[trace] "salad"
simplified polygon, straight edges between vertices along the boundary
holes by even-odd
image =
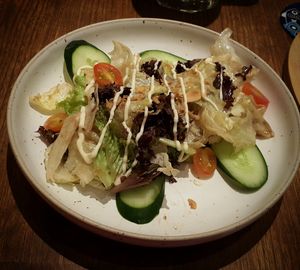
[[[189,164],[194,175],[199,179],[211,177],[218,166],[241,187],[254,190],[259,188],[266,182],[268,175],[267,167],[263,156],[256,145],[257,138],[269,138],[275,135],[264,117],[269,101],[254,85],[253,81],[259,70],[251,64],[243,64],[230,44],[231,29],[225,29],[211,47],[211,55],[204,59],[187,60],[171,53],[159,50],[150,50],[134,54],[126,45],[113,40],[114,49],[108,54],[84,40],[76,40],[69,43],[64,50],[65,65],[68,75],[65,82],[57,85],[47,91],[30,97],[29,104],[38,112],[49,116],[45,123],[37,129],[40,137],[46,144],[45,160],[46,180],[59,184],[74,183],[83,186],[89,185],[106,190],[116,195],[117,208],[123,217],[133,222],[141,224],[150,222],[158,213],[164,197],[165,181],[176,182],[180,164]]]

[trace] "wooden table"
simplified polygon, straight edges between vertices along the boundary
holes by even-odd
[[[87,1],[75,0],[36,0],[0,0],[0,75],[1,89],[0,148],[1,154],[0,159],[0,269],[80,269],[84,268],[109,269],[279,269],[300,269],[300,169],[282,199],[258,221],[239,232],[218,241],[192,247],[171,249],[156,249],[135,247],[102,238],[84,230],[69,222],[45,203],[26,181],[14,157],[8,141],[6,122],[6,105],[13,85],[23,67],[36,53],[53,40],[72,30],[89,24],[107,20],[132,17],[158,17],[181,20],[198,24],[219,32],[229,26],[234,32],[233,38],[259,55],[280,75],[285,74],[286,70],[285,62],[292,39],[282,28],[279,22],[279,16],[284,7],[295,1],[281,0],[262,0],[250,5],[242,5],[243,0],[237,1],[224,1],[221,9],[211,13],[209,18],[198,15],[189,16],[168,11],[157,7],[154,1],[130,0],[91,0]]]

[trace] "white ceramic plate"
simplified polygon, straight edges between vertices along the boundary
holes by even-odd
[[[169,246],[188,245],[212,240],[233,233],[257,219],[279,199],[290,183],[299,165],[300,139],[299,114],[289,90],[274,71],[259,57],[238,43],[233,42],[236,51],[245,62],[257,66],[261,71],[255,82],[270,100],[270,105],[265,116],[275,132],[275,138],[257,142],[265,157],[269,168],[269,179],[261,189],[253,193],[242,193],[229,186],[217,172],[209,181],[198,181],[191,176],[181,177],[176,184],[167,184],[165,200],[159,215],[150,224],[140,225],[129,222],[121,217],[117,210],[114,199],[96,190],[64,187],[46,182],[43,162],[45,145],[37,138],[36,129],[46,120],[43,116],[31,109],[28,103],[29,96],[48,89],[60,82],[64,81],[63,72],[63,52],[67,43],[75,39],[85,39],[108,53],[113,49],[112,40],[117,40],[127,45],[134,53],[149,49],[162,49],[189,59],[205,57],[209,56],[209,48],[219,34],[197,26],[179,22],[157,19],[126,19],[104,22],[88,26],[69,33],[48,45],[32,59],[20,74],[13,88],[8,106],[7,117],[9,136],[13,151],[25,175],[36,190],[54,207],[71,220],[92,231],[119,240],[142,245],[159,246]],[[191,210],[188,204],[188,197],[197,202],[197,209]]]

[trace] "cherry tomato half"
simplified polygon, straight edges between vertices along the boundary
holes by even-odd
[[[95,65],[94,66],[94,76],[95,80],[99,86],[103,86],[108,85],[115,83],[117,85],[122,85],[123,83],[122,75],[120,71],[117,68],[110,64],[106,63],[99,63]]]
[[[257,105],[261,105],[267,107],[268,107],[269,101],[257,88],[250,83],[249,82],[245,82],[247,83],[244,83],[242,89],[243,93],[249,96],[250,95],[252,96],[254,100]]]
[[[195,176],[201,179],[205,179],[211,177],[213,174],[216,168],[217,164],[216,157],[212,149],[208,147],[204,147],[197,150],[193,157],[193,159],[192,170]]]
[[[67,114],[63,112],[59,113],[57,113],[52,115],[46,120],[44,124],[44,128],[48,130],[52,130],[54,132],[59,132],[61,129],[64,121],[67,116]]]

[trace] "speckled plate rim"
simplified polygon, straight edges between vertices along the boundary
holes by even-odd
[[[244,219],[229,226],[224,227],[220,229],[198,234],[178,236],[167,236],[145,235],[115,229],[104,225],[100,226],[92,220],[88,219],[78,214],[67,207],[58,203],[55,197],[51,196],[44,191],[38,183],[32,180],[32,176],[30,171],[25,169],[24,160],[21,155],[13,135],[12,125],[13,121],[13,117],[11,112],[17,92],[18,85],[30,65],[47,50],[56,44],[58,40],[62,40],[81,32],[91,28],[98,28],[107,25],[130,23],[134,24],[151,23],[155,23],[165,25],[177,25],[183,28],[193,28],[197,30],[206,32],[217,37],[218,33],[205,28],[187,23],[162,19],[144,18],[130,18],[128,19],[106,21],[86,26],[68,33],[49,44],[32,58],[22,71],[14,85],[9,99],[7,111],[7,119],[8,133],[11,146],[18,163],[27,179],[36,191],[53,207],[66,217],[75,223],[93,232],[112,239],[134,244],[146,246],[164,247],[177,246],[183,246],[201,243],[217,239],[237,231],[253,222],[263,215],[267,211],[279,200],[290,184],[299,166],[300,160],[300,155],[293,163],[293,168],[289,172],[284,183],[281,188],[281,192],[274,194],[269,200],[267,205],[253,214]],[[295,113],[295,116],[298,120],[298,126],[296,130],[300,130],[299,126],[300,121],[298,110],[291,94],[281,79],[273,69],[259,57],[242,45],[234,41],[235,46],[249,54],[254,55],[257,60],[268,68],[272,74],[272,76],[282,84],[282,88],[290,101],[290,105]],[[299,145],[295,146],[299,149]]]

